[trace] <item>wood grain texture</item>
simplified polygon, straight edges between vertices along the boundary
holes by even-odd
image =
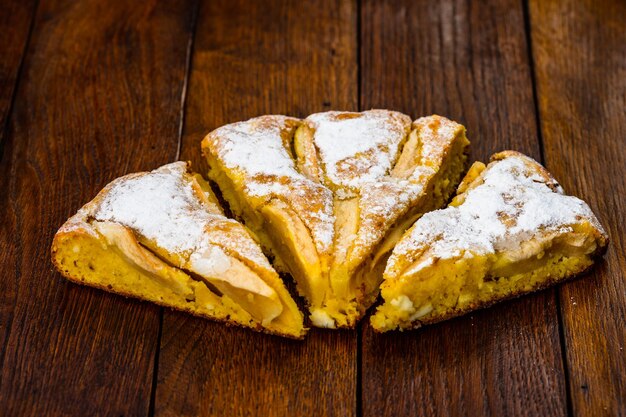
[[[4,0],[0,9],[0,55],[3,59],[0,59],[0,157],[2,153],[2,146],[6,124],[12,101],[19,70],[25,50],[35,9],[36,0]],[[0,327],[2,322],[0,319]]]
[[[530,14],[533,54],[535,63],[541,122],[547,167],[559,179],[565,190],[586,200],[598,215],[612,240],[605,261],[594,270],[590,277],[561,286],[560,294],[573,414],[579,416],[609,416],[626,415],[626,272],[626,179],[626,151],[624,146],[626,137],[626,4],[620,0],[601,2],[571,1],[530,1]]]
[[[200,9],[194,46],[181,159],[192,160],[196,169],[206,172],[206,166],[200,155],[200,140],[211,130],[221,125],[264,114],[279,113],[302,117],[310,113],[332,108],[354,110],[357,106],[356,9],[354,2],[336,1],[275,1],[271,3],[226,0],[204,2]],[[164,315],[155,414],[162,416],[224,415],[233,416],[270,416],[275,415],[348,416],[356,413],[356,332],[311,331],[305,341],[293,341],[234,328],[169,311]]]
[[[435,113],[449,117],[466,125],[471,143],[472,158],[485,161],[495,150],[514,149],[541,159],[522,4],[517,1],[403,1],[381,2],[365,0],[362,9],[361,42],[361,103],[363,108],[378,107],[398,109],[415,117]],[[559,343],[558,323],[554,290],[549,290],[453,320],[412,332],[377,335],[366,325],[363,333],[362,392],[363,416],[394,415],[498,415],[558,416],[567,414],[564,372]]]
[[[11,109],[19,72],[25,51],[26,45],[35,11],[35,1],[8,0],[0,10],[0,33],[4,34],[0,39],[0,104],[0,161],[3,161],[4,140],[6,135],[8,116]],[[0,179],[0,208],[3,208],[0,219],[0,264],[2,268],[4,279],[0,279],[0,364],[3,356],[12,315],[12,302],[15,296],[11,283],[13,271],[11,269],[15,262],[17,255],[17,247],[10,238],[17,233],[14,213],[8,201],[8,185],[9,179],[7,175],[2,175]]]
[[[49,0],[39,4],[32,35],[10,120],[0,172],[1,186],[0,210],[4,216],[0,238],[3,273],[0,279],[0,310],[6,335],[1,346],[0,401],[2,415],[143,415],[148,412],[159,321],[158,307],[70,284],[51,269],[49,249],[53,234],[63,221],[113,178],[132,171],[151,169],[176,157],[188,39],[191,34],[189,6],[183,0],[166,3],[85,0],[80,2]]]

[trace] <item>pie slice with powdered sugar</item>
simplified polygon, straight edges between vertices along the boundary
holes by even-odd
[[[302,314],[258,245],[245,227],[236,221],[225,217],[213,193],[200,176],[189,172],[189,166],[183,162],[175,162],[149,172],[131,174],[114,180],[64,224],[55,236],[52,247],[53,262],[59,271],[70,280],[124,295],[142,299],[209,318],[294,338],[302,338],[305,333]]]
[[[384,110],[372,110],[359,113],[336,111],[314,114],[303,120],[282,116],[264,116],[221,127],[210,133],[202,142],[202,148],[211,169],[209,175],[219,186],[233,213],[256,234],[263,245],[275,258],[275,265],[294,276],[300,292],[307,300],[313,324],[320,327],[353,327],[376,298],[384,267],[389,253],[404,231],[422,214],[445,204],[457,185],[465,168],[467,141],[464,127],[440,116],[425,117],[413,122],[405,114]]]
[[[381,291],[384,302],[371,318],[372,327],[378,331],[417,328],[424,324],[435,323],[513,297],[534,291],[579,274],[588,269],[605,250],[609,238],[587,204],[578,198],[566,195],[553,177],[536,161],[517,152],[506,151],[494,155],[487,166],[479,162],[473,165],[459,187],[458,193],[449,207],[425,214],[406,233],[394,249],[387,264]]]

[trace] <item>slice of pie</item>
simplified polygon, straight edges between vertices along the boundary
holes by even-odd
[[[303,121],[283,116],[264,116],[218,128],[203,139],[202,148],[211,168],[209,175],[219,186],[232,211],[258,236],[263,245],[275,258],[277,267],[291,274],[308,303],[312,324],[321,327],[352,327],[375,300],[388,254],[403,233],[421,214],[445,204],[458,183],[465,168],[467,141],[463,126],[438,116],[425,117],[412,123],[408,116],[393,111],[373,110],[360,113],[346,112],[328,112],[311,115]]]
[[[370,319],[373,328],[381,332],[396,329],[409,329],[455,317],[502,300],[535,291],[586,271],[604,251],[609,239],[593,213],[586,203],[575,197],[565,195],[555,179],[536,161],[517,152],[507,151],[495,155],[487,166],[479,162],[473,165],[459,187],[458,194],[449,207],[425,214],[408,230],[394,249],[386,267],[381,291],[384,302]]]
[[[142,299],[209,318],[294,338],[304,337],[303,316],[276,273],[247,229],[236,221],[226,217],[206,182],[198,175],[190,173],[187,163],[176,162],[149,172],[131,174],[114,180],[64,224],[55,236],[52,247],[53,262],[59,271],[70,280],[124,295]]]

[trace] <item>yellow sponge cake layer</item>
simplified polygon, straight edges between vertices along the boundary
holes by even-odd
[[[128,260],[127,256],[116,246],[110,246],[102,236],[94,235],[87,231],[76,231],[59,235],[55,241],[54,252],[55,263],[60,272],[72,281],[127,296],[141,299],[195,314],[225,321],[235,321],[239,324],[254,327],[255,323],[249,314],[226,296],[221,296],[212,291],[201,281],[196,281],[183,271],[164,265],[157,271],[146,269]]]

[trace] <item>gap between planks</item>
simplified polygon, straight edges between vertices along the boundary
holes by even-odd
[[[535,69],[535,62],[532,47],[532,38],[531,34],[532,28],[529,6],[529,0],[521,0],[524,18],[524,27],[530,74],[535,115],[535,123],[537,130],[536,134],[539,142],[540,161],[543,166],[546,166],[544,143],[541,121],[541,115],[539,107],[537,85]],[[567,348],[561,302],[557,286],[553,291],[555,299],[557,318],[560,350],[565,382],[566,410],[568,416],[574,416],[572,399],[569,369],[567,355]]]

